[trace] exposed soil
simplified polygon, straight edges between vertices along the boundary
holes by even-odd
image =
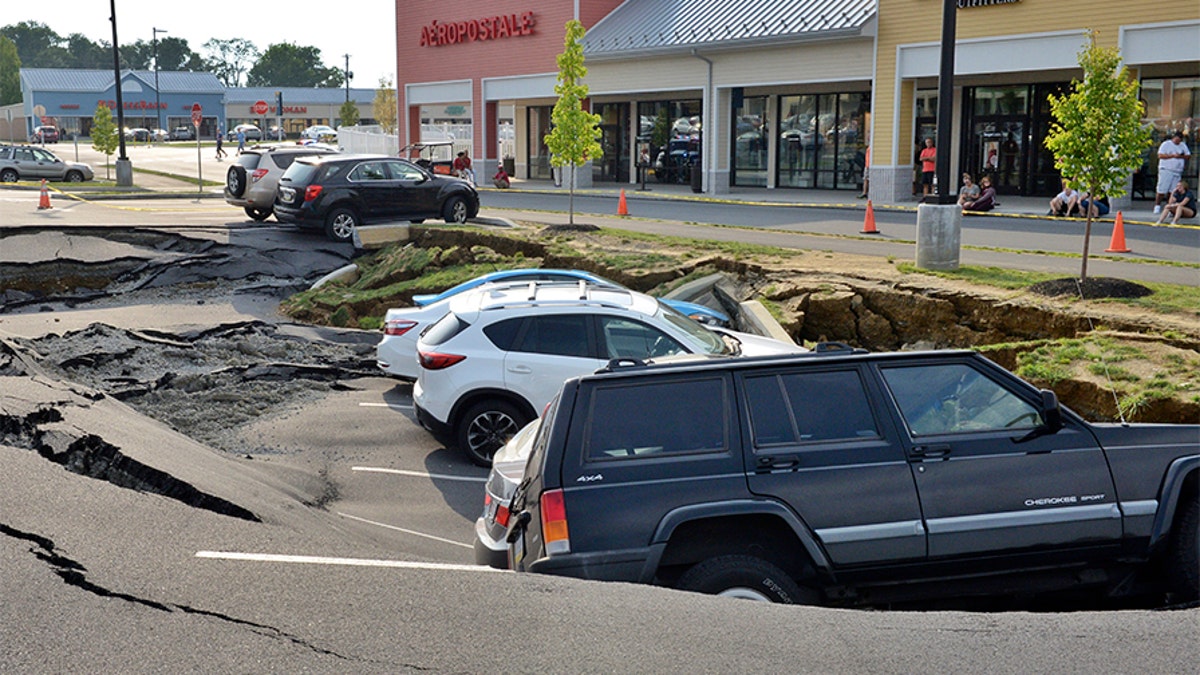
[[[1149,296],[1154,292],[1143,285],[1125,280],[1105,277],[1090,277],[1083,280],[1072,278],[1065,278],[1036,283],[1029,287],[1030,293],[1053,297],[1078,297],[1084,299],[1113,298],[1135,298]]]

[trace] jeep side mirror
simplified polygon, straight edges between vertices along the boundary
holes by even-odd
[[[1061,408],[1055,393],[1047,389],[1042,389],[1040,393],[1041,395],[1041,407],[1040,412],[1048,433],[1055,433],[1063,427]]]

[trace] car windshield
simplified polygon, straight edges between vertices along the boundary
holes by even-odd
[[[697,322],[659,300],[659,310],[664,319],[684,332],[692,339],[693,344],[701,346],[704,352],[715,355],[733,355],[738,352],[718,334],[706,328]]]

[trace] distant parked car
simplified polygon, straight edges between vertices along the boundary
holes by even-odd
[[[327,125],[314,125],[304,129],[301,133],[301,138],[307,139],[320,140],[323,138],[332,138],[336,139],[338,133],[337,130]]]
[[[176,126],[170,133],[170,140],[195,140],[195,131],[193,126]]]
[[[252,124],[238,124],[227,133],[227,140],[236,141],[239,131],[244,131],[246,140],[262,141],[263,134],[260,128]]]
[[[272,125],[268,131],[267,136],[269,139],[276,140],[284,140],[286,137],[286,131],[280,127]]]
[[[151,137],[151,133],[149,129],[143,128],[126,128],[124,134],[126,139],[141,142],[148,142]]]
[[[50,143],[58,143],[60,136],[59,132],[56,127],[48,125],[43,125],[35,127],[30,139],[30,143],[39,143],[43,144]]]
[[[30,146],[0,146],[0,182],[12,183],[21,180],[64,180],[70,182],[79,182],[93,179],[94,175],[91,167],[86,164],[64,161],[43,148]]]

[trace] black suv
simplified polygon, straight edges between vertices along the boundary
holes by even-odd
[[[1038,390],[974,351],[878,353],[841,349],[799,355],[653,365],[615,363],[595,374],[569,380],[548,408],[514,501],[508,537],[511,568],[591,579],[649,583],[689,590],[774,601],[842,605],[878,605],[970,596],[997,596],[1071,590],[1195,602],[1198,592],[1198,477],[1200,473],[1200,426],[1091,424],[1059,405],[1052,391]]]
[[[244,150],[236,156],[226,175],[224,196],[227,203],[242,208],[249,217],[258,222],[266,220],[273,212],[277,188],[280,180],[286,170],[299,157],[337,153],[337,148],[322,146],[278,145],[274,146],[258,146]]]
[[[404,220],[419,223],[429,218],[442,218],[448,223],[463,223],[477,215],[479,208],[478,194],[472,185],[458,178],[436,175],[406,160],[393,157],[369,155],[330,155],[297,160],[285,172],[278,186],[274,207],[277,219],[303,227],[323,228],[328,237],[336,241],[350,241],[356,227],[366,223]]]

